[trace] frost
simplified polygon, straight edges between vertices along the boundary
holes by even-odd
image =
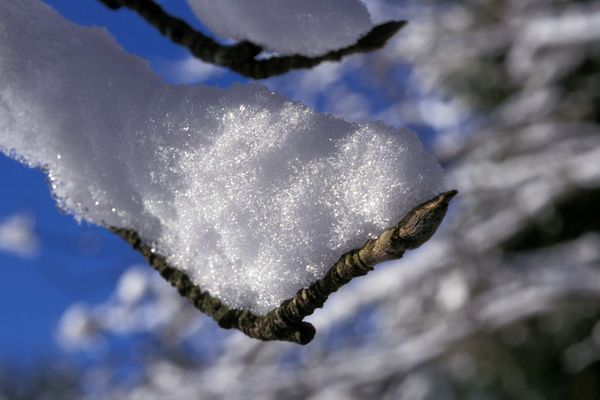
[[[331,50],[336,50],[353,44],[371,29],[373,24],[366,6],[359,0],[255,0],[251,1],[243,0],[188,0],[189,5],[198,18],[212,31],[222,37],[249,41],[281,54],[300,54],[310,56],[320,55]]]
[[[0,2],[0,150],[32,166],[45,169],[58,204],[77,218],[98,224],[134,229],[173,265],[185,271],[195,282],[230,305],[263,313],[321,276],[340,255],[395,222],[413,206],[440,191],[441,169],[435,160],[426,153],[415,134],[387,127],[381,123],[351,124],[288,101],[258,85],[236,86],[228,90],[198,86],[169,86],[154,76],[143,61],[124,53],[103,29],[76,27],[36,0]]]

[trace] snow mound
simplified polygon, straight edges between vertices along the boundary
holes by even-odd
[[[190,6],[197,17],[213,32],[222,37],[249,41],[281,54],[300,54],[310,56],[316,56],[354,44],[358,39],[369,31],[373,26],[368,10],[360,0],[245,0],[187,0]]]
[[[0,1],[0,151],[46,172],[58,205],[76,218],[105,226],[131,228],[201,286],[230,305],[264,313],[319,277],[342,253],[362,244],[366,238],[394,223],[413,206],[439,192],[442,170],[413,133],[384,126],[380,123],[352,124],[331,116],[319,114],[255,84],[224,89],[196,86],[169,86],[156,77],[142,61],[125,53],[104,29],[77,27],[37,0]]]

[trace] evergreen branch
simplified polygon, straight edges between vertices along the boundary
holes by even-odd
[[[321,308],[329,296],[356,277],[366,275],[376,264],[388,260],[401,258],[406,250],[415,249],[431,238],[444,218],[450,201],[458,192],[453,190],[441,194],[413,208],[397,225],[386,230],[375,239],[368,240],[360,249],[353,250],[343,255],[328,271],[325,276],[308,287],[300,289],[292,299],[287,300],[264,316],[257,315],[247,310],[232,309],[194,284],[185,273],[169,265],[164,257],[158,254],[149,246],[143,243],[136,231],[111,227],[111,231],[120,236],[141,253],[158,272],[200,311],[212,317],[224,329],[238,329],[250,337],[266,341],[271,340],[288,341],[304,345],[312,340],[316,332],[314,326],[302,320],[314,312],[316,308]]]
[[[205,62],[225,67],[246,77],[254,79],[263,79],[285,73],[297,69],[304,69],[311,68],[325,61],[338,61],[344,57],[352,54],[367,52],[379,49],[406,24],[406,21],[392,21],[376,26],[354,44],[345,48],[328,52],[320,56],[312,57],[298,55],[275,57],[259,60],[255,58],[263,49],[259,46],[246,41],[230,46],[222,45],[203,34],[197,31],[184,21],[170,15],[152,0],[99,0],[108,7],[115,10],[122,7],[126,7],[136,12],[163,35],[175,43],[187,47],[195,57]]]

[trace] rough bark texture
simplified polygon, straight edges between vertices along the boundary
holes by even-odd
[[[376,26],[356,43],[348,47],[330,52],[316,57],[308,57],[299,55],[276,57],[258,60],[254,58],[264,49],[250,42],[243,42],[230,46],[221,45],[210,38],[195,30],[183,20],[171,16],[152,0],[99,0],[108,7],[115,10],[122,7],[126,7],[136,12],[165,36],[174,42],[189,49],[194,56],[205,62],[225,67],[244,76],[254,79],[263,79],[288,72],[295,69],[302,69],[311,68],[325,61],[337,61],[348,55],[376,50],[382,48],[390,38],[398,32],[406,23],[405,21],[392,21]]]
[[[250,337],[266,341],[271,340],[288,341],[304,345],[312,340],[316,332],[314,326],[302,320],[313,313],[316,308],[321,308],[329,296],[356,277],[366,275],[378,263],[388,260],[401,258],[406,250],[417,248],[431,238],[444,218],[450,201],[458,191],[452,190],[441,194],[413,208],[397,225],[386,230],[378,238],[369,240],[359,249],[353,250],[343,255],[329,270],[325,276],[308,287],[300,289],[293,298],[285,301],[278,307],[263,316],[257,315],[247,310],[232,309],[194,284],[185,273],[169,265],[163,256],[159,255],[149,246],[143,243],[136,231],[111,227],[111,231],[120,236],[141,253],[158,272],[200,311],[212,317],[224,329],[238,329]]]

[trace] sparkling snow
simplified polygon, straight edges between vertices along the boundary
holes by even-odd
[[[37,0],[0,1],[0,150],[30,166],[44,169],[59,206],[79,219],[106,226],[133,228],[176,267],[186,271],[195,282],[233,307],[245,307],[262,314],[324,274],[327,268],[344,252],[360,245],[370,236],[399,220],[411,207],[441,190],[442,169],[423,148],[416,135],[377,123],[352,124],[293,103],[255,84],[224,89],[196,86],[168,86],[153,74],[144,62],[125,53],[103,29],[77,27]]]
[[[373,25],[367,7],[359,0],[251,0],[188,0],[189,5],[198,18],[213,32],[221,37],[249,41],[281,54],[300,54],[310,56],[320,55],[332,50],[336,50],[353,44],[371,29]]]

